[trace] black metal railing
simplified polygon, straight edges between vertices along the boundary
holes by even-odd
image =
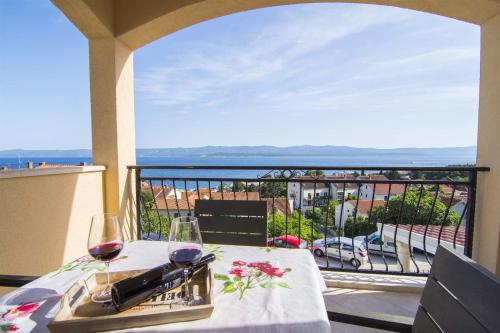
[[[176,216],[194,215],[196,200],[266,200],[268,204],[268,234],[270,246],[277,244],[277,238],[281,246],[294,247],[296,242],[307,242],[307,246],[314,254],[320,268],[324,270],[333,270],[414,275],[427,275],[437,246],[441,243],[446,243],[470,257],[472,252],[477,173],[490,170],[486,167],[417,167],[343,166],[339,167],[283,166],[129,166],[136,176],[136,203],[139,239],[165,239],[168,235],[170,220]]]

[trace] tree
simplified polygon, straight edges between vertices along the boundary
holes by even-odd
[[[261,178],[260,193],[261,197],[265,198],[280,197],[287,197],[287,185],[286,181],[282,182],[266,181],[266,179],[283,178],[280,174],[275,177],[271,175],[266,175]]]
[[[275,214],[273,219],[273,215],[269,215],[268,220],[268,237],[276,237],[287,234],[298,237],[307,241],[310,242],[320,237],[314,223],[311,219],[306,218],[297,211],[293,211],[293,215],[287,218],[282,214]],[[300,236],[299,233],[299,221],[300,223]]]
[[[368,235],[378,230],[377,229],[376,223],[370,222],[369,224],[367,218],[358,216],[355,222],[353,216],[349,215],[344,226],[344,234],[348,237],[353,237],[361,235]]]
[[[325,224],[329,226],[333,226],[335,219],[335,214],[336,200],[330,199],[324,199],[321,205],[319,205],[313,209],[310,208],[305,211],[305,217],[314,221],[315,223],[323,225]]]
[[[325,173],[321,170],[308,170],[305,172],[305,176],[309,176],[314,177],[323,176],[324,174]]]
[[[149,190],[143,190],[141,195],[143,204],[141,212],[142,226],[142,233],[145,234],[154,233],[162,236],[166,238],[169,236],[171,220],[169,216],[167,216],[160,214],[156,211],[155,206],[154,200],[152,194]]]
[[[396,180],[401,179],[401,176],[399,172],[395,170],[391,170],[383,173],[382,174],[390,180]]]
[[[415,215],[417,205],[420,194],[420,189],[414,188],[410,188],[407,192],[403,206],[401,207],[403,196],[399,195],[394,197],[389,200],[385,222],[383,221],[384,209],[382,206],[375,207],[372,214],[372,221],[375,223],[388,223],[393,224],[397,223],[402,224],[424,224],[441,225],[445,217],[447,206],[438,199],[435,204],[434,209],[432,209],[434,200],[434,196],[429,195],[429,191],[424,187],[418,213]],[[443,225],[458,225],[460,217],[456,212],[450,210]]]

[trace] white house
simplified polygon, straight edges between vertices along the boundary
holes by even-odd
[[[312,182],[303,182],[301,187],[300,182],[291,182],[288,187],[288,198],[294,202],[294,208],[298,209],[302,206],[302,212],[313,207],[314,200],[316,200],[315,205],[322,204],[324,199],[328,198],[336,200],[341,200],[346,198],[350,195],[353,195],[357,190],[357,184],[345,183],[345,189],[344,187],[344,183],[338,183],[330,182],[324,183],[319,181],[315,183],[311,181],[314,179],[309,176],[300,177],[300,179],[309,180]],[[322,176],[317,179],[321,180],[345,180],[354,179],[354,176],[349,174],[342,175]],[[302,188],[302,196],[300,191]],[[302,204],[300,201],[302,198]]]
[[[400,184],[392,184],[391,186],[387,183],[362,183],[359,189],[360,191],[359,196],[360,200],[372,200],[372,196],[374,200],[387,200],[389,195],[389,186],[390,188],[390,196],[391,198],[398,195],[402,195],[404,192],[404,185]],[[364,180],[368,180],[389,181],[384,175],[369,175],[367,176],[361,176],[357,179]],[[357,197],[357,191],[353,196]],[[373,193],[375,189],[375,194]]]
[[[343,211],[342,208],[342,204],[338,204],[335,208],[335,224],[337,227],[344,226],[349,216],[354,216],[355,212],[357,217],[362,217],[367,218],[372,208],[371,199],[367,200],[362,200],[360,199],[358,203],[358,208],[356,211],[356,204],[357,200],[346,200],[343,205]],[[385,200],[373,200],[373,208],[380,206],[385,206]]]

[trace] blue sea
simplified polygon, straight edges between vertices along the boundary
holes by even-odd
[[[474,163],[476,157],[471,154],[455,154],[448,156],[443,156],[439,154],[393,154],[338,156],[247,156],[215,157],[209,156],[205,157],[199,156],[167,157],[137,157],[137,165],[202,166],[307,166],[425,166],[442,166]],[[160,170],[144,170],[142,175],[147,176],[192,177],[238,177],[251,178],[262,176],[267,170]],[[83,162],[92,163],[92,159],[87,157],[21,157],[19,158],[0,158],[0,166],[6,166],[10,169],[25,168],[28,161],[32,161],[36,167],[40,161],[52,164],[76,164]]]

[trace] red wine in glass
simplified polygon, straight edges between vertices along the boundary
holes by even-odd
[[[176,303],[179,304],[189,306],[203,304],[203,298],[198,295],[195,296],[190,293],[188,277],[190,267],[199,262],[202,256],[202,240],[197,218],[188,216],[188,217],[173,218],[170,228],[168,247],[170,261],[175,267],[183,268],[184,272],[184,297]]]
[[[105,263],[107,282],[105,289],[100,291],[97,291],[92,294],[92,301],[99,303],[110,302],[111,300],[111,289],[109,271],[109,267],[111,260],[117,257],[123,248],[124,243],[121,225],[117,215],[113,214],[99,214],[92,217],[92,220],[89,232],[87,248],[90,255],[97,260]]]
[[[188,247],[184,248],[180,248],[170,253],[170,261],[175,267],[182,268],[190,267],[199,262],[202,256],[202,252],[200,249],[192,247]]]
[[[123,242],[110,242],[106,243],[99,244],[87,250],[91,256],[97,260],[102,261],[109,261],[117,257],[123,248]]]

